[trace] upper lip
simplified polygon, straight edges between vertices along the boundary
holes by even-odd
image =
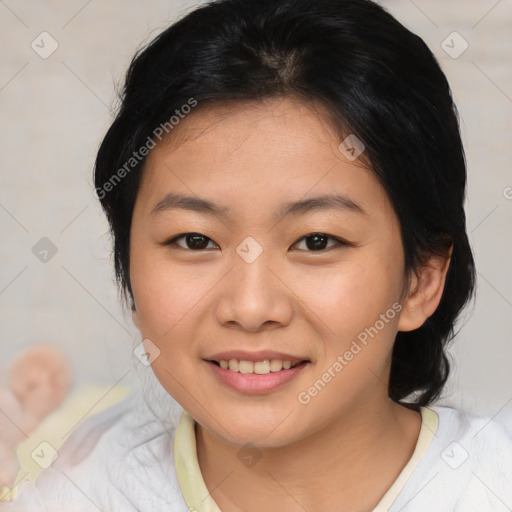
[[[267,351],[269,350],[254,352],[248,352],[240,350],[234,350],[230,351],[227,351],[215,354],[204,359],[211,361],[216,361],[218,362],[222,360],[228,361],[232,359],[251,361],[255,362],[259,361],[277,359],[284,361],[291,361],[292,364],[308,360],[307,358],[294,356],[292,355],[274,351]]]

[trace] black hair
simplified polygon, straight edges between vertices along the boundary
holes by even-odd
[[[134,56],[127,73],[119,110],[99,149],[95,165],[95,188],[109,222],[114,243],[115,276],[125,301],[130,297],[132,310],[134,305],[129,273],[130,228],[133,210],[141,179],[145,158],[140,156],[162,131],[170,133],[184,106],[216,105],[231,101],[251,101],[292,96],[307,104],[317,103],[323,106],[340,133],[355,135],[365,144],[364,156],[387,192],[399,219],[404,250],[405,272],[416,271],[430,254],[444,254],[452,246],[451,259],[440,305],[419,329],[398,333],[393,347],[388,396],[397,402],[415,394],[412,404],[428,405],[439,397],[448,377],[450,365],[445,352],[447,343],[453,338],[456,319],[474,292],[475,280],[474,260],[467,236],[464,203],[466,188],[466,162],[459,130],[458,115],[447,80],[437,61],[422,39],[408,30],[383,8],[369,0],[216,0],[200,6],[170,26]]]

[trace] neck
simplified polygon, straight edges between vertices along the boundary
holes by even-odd
[[[386,396],[384,400],[361,401],[346,414],[304,438],[284,447],[258,449],[259,460],[251,467],[242,466],[237,455],[241,447],[224,442],[196,424],[198,459],[205,483],[223,512],[239,510],[297,511],[318,509],[333,510],[367,511],[373,508],[393,483],[414,452],[421,424],[421,418],[419,413],[392,402]]]

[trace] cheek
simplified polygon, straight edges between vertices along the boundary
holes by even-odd
[[[196,331],[198,323],[198,313],[205,302],[201,301],[212,287],[212,272],[201,271],[196,267],[193,274],[182,266],[170,263],[160,251],[148,250],[141,250],[135,245],[132,255],[130,271],[131,281],[137,312],[137,325],[143,339],[151,340],[148,351],[156,356],[151,365],[153,372],[162,385],[173,398],[184,407],[190,408],[190,380],[196,373],[197,357],[199,357],[198,340],[193,335]],[[199,382],[194,381],[193,393],[197,400],[203,403],[205,394]]]
[[[400,270],[399,265],[390,266],[388,262],[381,258],[366,257],[361,253],[356,260],[344,261],[342,265],[323,269],[315,269],[306,273],[298,273],[295,277],[294,289],[304,305],[324,324],[325,335],[332,339],[345,340],[351,340],[360,332],[371,325],[397,301],[401,287]]]
[[[184,325],[192,321],[202,302],[215,282],[215,276],[209,265],[194,264],[191,270],[185,265],[171,263],[165,255],[165,251],[144,249],[138,250],[136,245],[131,254],[131,263],[130,272],[132,288],[134,294],[139,327],[143,336],[159,339],[171,336],[180,324]]]

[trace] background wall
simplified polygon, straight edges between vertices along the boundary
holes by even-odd
[[[88,0],[58,1],[0,0],[0,34],[3,50],[0,71],[0,163],[0,320],[2,339],[0,346],[0,367],[5,365],[21,348],[40,341],[51,341],[64,349],[72,357],[77,383],[92,382],[115,386],[132,382],[135,376],[132,346],[140,340],[129,315],[122,314],[113,280],[108,227],[93,193],[92,171],[95,152],[112,119],[115,91],[136,49],[155,36],[174,19],[200,2],[179,0],[111,1]],[[469,182],[467,206],[468,228],[478,267],[478,288],[476,306],[468,310],[451,353],[456,363],[443,402],[499,417],[512,412],[512,344],[509,337],[512,326],[512,186],[510,133],[512,129],[512,0],[385,0],[380,2],[431,47],[448,77],[459,109],[468,162]]]

